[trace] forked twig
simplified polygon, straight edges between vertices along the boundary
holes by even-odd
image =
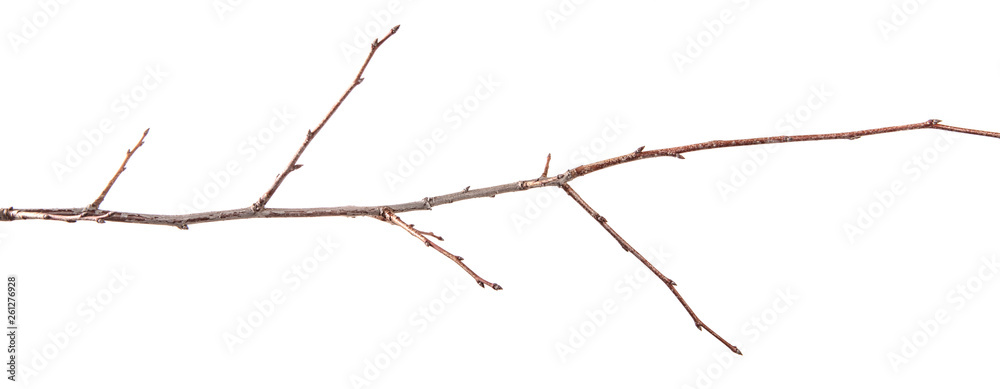
[[[741,351],[722,337],[701,321],[676,288],[676,283],[664,275],[640,253],[615,231],[608,223],[606,218],[602,216],[580,197],[578,193],[568,184],[564,184],[560,187],[600,224],[621,246],[625,251],[630,253],[638,259],[662,281],[668,287],[691,317],[699,330],[706,330],[730,349],[734,353],[742,355]]]
[[[479,286],[484,287],[488,286],[495,290],[502,290],[502,287],[498,284],[487,281],[478,275],[467,266],[464,262],[464,258],[454,255],[433,242],[426,237],[428,235],[432,236],[440,240],[444,240],[439,237],[430,233],[415,229],[412,224],[408,224],[404,222],[389,208],[385,207],[381,215],[376,217],[378,219],[400,227],[421,241],[427,246],[433,248],[453,261],[468,273],[475,281]]]

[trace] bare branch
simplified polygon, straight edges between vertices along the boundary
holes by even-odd
[[[344,206],[313,208],[266,208],[267,204],[285,178],[293,171],[301,167],[298,160],[304,151],[349,95],[364,80],[363,74],[378,48],[399,30],[397,25],[383,38],[372,43],[371,50],[351,84],[315,129],[307,132],[304,142],[271,186],[251,207],[219,211],[166,215],[100,210],[100,205],[136,150],[142,145],[148,129],[143,134],[136,146],[128,151],[122,165],[95,201],[84,208],[44,208],[30,209],[0,208],[0,221],[27,220],[53,220],[73,223],[77,221],[114,222],[172,226],[186,230],[190,224],[246,219],[343,216],[369,216],[397,226],[447,257],[464,269],[481,286],[501,290],[500,285],[486,281],[465,265],[463,259],[445,250],[429,239],[444,240],[431,232],[419,230],[401,220],[397,213],[431,209],[436,206],[478,198],[491,198],[501,194],[552,186],[559,186],[582,207],[628,252],[632,254],[664,282],[691,317],[699,330],[706,330],[735,353],[741,354],[739,349],[727,341],[702,322],[678,291],[674,282],[665,276],[609,226],[606,220],[584,201],[568,184],[572,180],[603,169],[646,158],[669,157],[684,159],[684,154],[695,151],[728,147],[838,139],[852,140],[870,135],[919,129],[936,129],[996,138],[1000,138],[1000,133],[942,125],[938,119],[919,123],[857,131],[823,134],[767,137],[714,141],[647,151],[643,146],[628,154],[576,167],[554,177],[548,177],[551,154],[547,156],[544,169],[540,177],[495,186],[473,189],[466,187],[460,191],[399,204],[368,206]]]
[[[121,165],[117,171],[100,194],[86,209],[93,210],[97,209],[104,200],[111,188],[118,178],[126,168],[126,165],[136,150],[144,144],[144,139],[148,133],[149,129],[147,128],[143,133],[140,139],[132,149],[127,150],[126,156]]]
[[[386,207],[397,213],[431,209],[436,206],[478,198],[491,198],[497,195],[551,186],[560,186],[582,176],[610,167],[641,159],[666,156],[679,158],[681,153],[718,148],[774,143],[784,143],[815,140],[842,139],[856,139],[864,136],[897,131],[921,129],[937,129],[996,138],[1000,138],[1000,133],[943,125],[937,119],[920,123],[841,133],[770,137],[708,142],[670,148],[644,151],[642,147],[631,153],[602,161],[576,167],[554,177],[541,177],[476,189],[465,188],[461,191],[398,204],[367,206],[344,206],[309,208],[268,208],[258,211],[248,208],[185,214],[166,215],[116,211],[104,211],[111,214],[102,221],[174,226],[185,230],[190,224],[256,218],[282,218],[348,216],[379,216]],[[94,210],[86,208],[52,208],[18,209],[12,208],[0,209],[0,221],[25,220],[60,220],[56,216],[72,216]]]
[[[482,287],[488,286],[495,290],[503,290],[499,284],[492,283],[480,277],[465,264],[462,257],[454,255],[428,239],[425,235],[434,236],[440,240],[444,240],[435,235],[415,229],[412,224],[408,224],[402,221],[390,208],[386,207],[383,210],[381,215],[374,217],[380,220],[399,226],[418,239],[423,242],[426,246],[431,247],[452,260],[473,277],[477,284]]]
[[[727,341],[702,322],[678,291],[675,282],[664,275],[657,269],[612,228],[609,225],[606,218],[602,216],[580,197],[578,193],[568,184],[564,184],[560,187],[597,221],[621,246],[626,251],[632,254],[638,259],[648,268],[668,287],[691,317],[699,330],[706,330],[730,349],[734,353],[742,355],[741,351],[738,348]]]
[[[263,210],[270,199],[287,176],[293,171],[301,167],[297,162],[301,155],[312,140],[325,125],[342,104],[350,93],[364,80],[363,74],[378,48],[387,40],[397,32],[400,26],[398,25],[391,29],[389,33],[380,40],[376,39],[371,46],[371,50],[353,81],[343,94],[316,128],[315,130],[307,131],[305,140],[282,173],[279,174],[272,185],[251,207],[254,212],[258,212]]]

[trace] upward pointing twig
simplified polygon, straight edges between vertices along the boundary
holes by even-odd
[[[113,185],[126,168],[127,163],[138,148],[144,144],[144,139],[148,133],[149,129],[147,128],[143,133],[141,137],[134,147],[128,150],[127,151],[126,156],[121,165],[117,171],[100,194],[87,208],[89,210],[96,210],[104,200]]]
[[[659,278],[665,283],[694,321],[696,328],[706,330],[725,345],[733,352],[742,356],[741,352],[738,348],[727,341],[702,322],[678,291],[675,282],[665,276],[659,271],[623,238],[607,223],[607,219],[602,216],[581,198],[577,192],[568,184],[563,184],[559,186],[597,221],[621,246],[624,250],[632,254],[637,258]]]
[[[399,30],[399,24],[390,30],[381,40],[377,39],[372,43],[370,51],[359,71],[351,84],[316,128],[307,132],[305,140],[282,173],[279,174],[272,185],[250,208],[256,213],[264,209],[267,203],[274,194],[283,181],[292,171],[296,170],[302,166],[297,161],[311,141],[343,103],[349,94],[364,80],[363,74],[378,48]]]
[[[544,178],[548,177],[549,167],[551,160],[551,154],[550,152],[547,156],[545,166],[540,178]]]

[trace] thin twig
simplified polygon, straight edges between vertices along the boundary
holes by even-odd
[[[415,229],[412,224],[408,224],[402,221],[390,208],[386,207],[383,210],[381,215],[375,218],[398,226],[402,228],[425,244],[426,246],[431,247],[452,260],[473,277],[477,284],[482,287],[488,286],[495,290],[502,290],[501,285],[487,281],[475,273],[464,263],[464,259],[449,252],[444,249],[427,238],[425,235],[437,236]]]
[[[147,128],[142,134],[142,136],[133,148],[127,150],[126,156],[121,165],[117,171],[100,194],[86,209],[94,210],[97,209],[104,200],[111,188],[118,178],[126,168],[126,165],[136,150],[144,144],[144,139],[150,130]]]
[[[270,199],[287,176],[293,171],[303,166],[297,163],[297,161],[307,147],[318,133],[342,104],[350,93],[359,85],[364,81],[363,74],[378,48],[387,40],[397,32],[400,26],[396,25],[381,40],[377,39],[372,43],[370,52],[364,62],[353,81],[343,94],[316,128],[315,130],[307,131],[305,140],[284,170],[276,178],[272,186],[250,207],[255,213],[263,210]]]
[[[680,294],[676,287],[676,283],[664,275],[640,253],[615,231],[608,223],[606,218],[602,216],[580,197],[578,193],[568,184],[562,184],[562,189],[597,221],[621,246],[626,251],[632,254],[638,259],[660,279],[671,291],[694,321],[696,328],[706,330],[730,349],[734,353],[742,355],[741,351],[722,337],[701,321],[690,306]]]

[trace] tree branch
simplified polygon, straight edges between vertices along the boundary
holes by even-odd
[[[347,216],[380,216],[385,208],[390,208],[395,214],[420,210],[429,210],[433,207],[476,198],[491,198],[501,194],[523,191],[542,187],[559,186],[596,171],[638,160],[657,157],[672,157],[683,159],[682,153],[719,148],[751,145],[837,139],[855,139],[870,135],[918,129],[937,129],[996,138],[1000,138],[1000,133],[943,125],[937,119],[919,123],[850,132],[823,134],[769,137],[714,141],[661,149],[644,151],[642,147],[632,153],[576,167],[556,176],[541,177],[476,189],[466,188],[460,191],[397,204],[365,206],[343,206],[308,208],[267,208],[257,211],[250,208],[244,208],[196,213],[167,215],[116,211],[106,211],[101,221],[172,226],[185,229],[192,224],[256,218],[285,218]],[[16,209],[11,207],[6,209],[0,209],[0,221],[27,220],[56,220],[67,221],[65,217],[78,215],[87,211],[101,211],[87,208],[38,208]],[[93,220],[85,218],[78,220]]]
[[[1000,138],[1000,133],[944,125],[938,120],[858,131],[808,135],[778,136],[704,142],[683,146],[645,151],[644,146],[624,155],[575,167],[553,177],[548,176],[551,154],[547,157],[545,167],[540,177],[487,187],[474,189],[467,187],[460,191],[399,204],[366,206],[343,206],[312,208],[267,208],[266,204],[289,174],[302,166],[296,162],[309,144],[342,104],[346,98],[364,79],[362,75],[378,48],[399,30],[397,25],[382,39],[373,42],[368,56],[351,84],[316,128],[307,132],[306,138],[287,166],[277,177],[269,189],[251,207],[218,211],[169,215],[100,210],[100,205],[136,150],[142,145],[148,129],[143,134],[136,146],[128,151],[121,166],[95,201],[86,207],[68,208],[0,209],[0,221],[27,220],[53,220],[73,223],[80,220],[93,221],[99,223],[114,222],[172,226],[185,229],[191,224],[245,219],[346,216],[350,217],[367,216],[398,226],[458,264],[481,286],[501,290],[500,286],[480,277],[464,264],[463,259],[443,249],[427,237],[444,240],[433,233],[419,230],[401,220],[397,213],[431,209],[436,206],[478,198],[491,198],[501,194],[552,186],[560,187],[604,227],[621,246],[636,257],[665,283],[692,318],[697,328],[707,331],[738,355],[739,350],[702,322],[679,293],[674,282],[661,273],[608,225],[607,221],[583,200],[568,184],[572,180],[603,169],[647,158],[668,157],[684,159],[683,154],[701,150],[752,145],[840,139],[852,140],[871,135],[920,129],[935,129],[996,138]]]
[[[731,344],[701,321],[676,288],[676,283],[664,275],[657,269],[612,228],[608,223],[606,218],[602,216],[580,197],[578,193],[568,184],[564,184],[560,187],[600,224],[621,246],[623,250],[632,254],[648,268],[668,287],[691,317],[694,321],[696,328],[706,330],[725,345],[732,351],[737,354],[742,355],[741,351],[735,346]]]

